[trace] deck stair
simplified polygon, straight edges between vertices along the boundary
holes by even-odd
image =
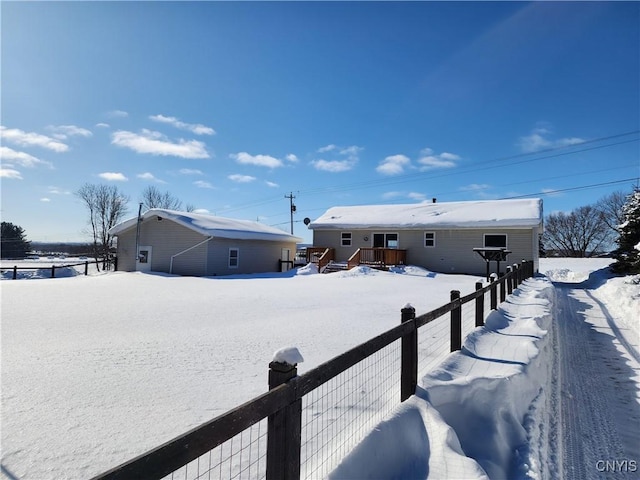
[[[332,273],[341,271],[345,271],[349,270],[349,266],[347,262],[339,262],[331,261],[322,269],[321,273]]]

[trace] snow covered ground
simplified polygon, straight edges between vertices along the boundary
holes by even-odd
[[[478,277],[436,274],[410,267],[398,272],[379,272],[366,268],[320,276],[307,269],[283,274],[209,278],[194,278],[119,272],[58,279],[2,280],[2,474],[7,478],[32,479],[87,478],[114,466],[200,424],[266,390],[267,365],[276,349],[296,345],[305,359],[298,371],[305,371],[398,324],[402,307],[410,302],[419,314],[448,302],[450,289],[470,294]],[[610,263],[607,259],[585,260],[542,259],[541,272],[549,276],[528,281],[496,312],[492,313],[485,328],[476,330],[466,339],[464,351],[443,357],[440,366],[420,379],[420,391],[391,414],[334,472],[334,478],[365,478],[368,466],[374,478],[435,478],[528,478],[559,478],[568,461],[556,446],[563,446],[562,425],[550,425],[549,412],[561,408],[562,390],[553,381],[559,358],[557,325],[563,321],[556,309],[556,290],[549,281],[593,281],[588,291],[609,312],[604,322],[615,341],[607,352],[613,357],[626,355],[627,368],[617,373],[617,387],[631,403],[631,415],[638,413],[638,342],[637,312],[640,307],[640,284],[632,277],[608,279],[599,269]],[[601,460],[639,460],[630,427],[616,457]],[[616,420],[630,411],[620,404],[612,417]],[[594,321],[587,310],[581,322]],[[610,431],[621,423],[609,421]],[[627,419],[631,428],[639,417]]]

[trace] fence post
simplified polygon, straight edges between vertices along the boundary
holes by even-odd
[[[267,437],[266,480],[299,480],[300,473],[301,423],[302,399],[297,399],[292,403],[268,417]],[[272,361],[269,365],[269,390],[274,388],[297,376],[297,370],[296,365]]]
[[[85,268],[84,275],[87,276],[88,274],[88,261],[86,261],[85,264]]]
[[[460,296],[460,291],[452,290],[450,294],[451,302],[456,302],[457,306],[451,311],[450,326],[450,351],[453,352],[461,349],[462,343],[462,312],[459,300]]]
[[[510,267],[507,267],[506,270],[507,273],[500,280],[500,303],[504,302],[506,298],[506,286],[505,284],[507,281],[506,275],[510,272]]]
[[[476,327],[484,326],[484,293],[475,299],[475,323]],[[475,287],[476,291],[483,289],[482,282],[476,282]]]
[[[415,308],[410,305],[408,305],[401,309],[401,323],[412,322],[413,329],[409,334],[405,335],[401,338],[401,402],[403,402],[415,393],[417,384],[417,366],[418,360],[417,352],[418,346],[417,331],[415,327]]]
[[[520,285],[521,281],[520,276],[521,274],[520,269],[520,265],[516,263],[513,264],[514,277],[513,288],[514,290]]]
[[[55,265],[52,265],[51,270],[51,278],[55,278]]]
[[[17,278],[17,266],[14,266],[13,269],[13,280],[16,280]]]
[[[497,288],[496,277],[493,275],[491,275],[490,280],[491,284],[490,295],[490,304],[491,310],[496,310],[497,308]]]

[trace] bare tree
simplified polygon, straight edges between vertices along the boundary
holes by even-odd
[[[110,251],[113,239],[108,231],[119,222],[127,212],[127,204],[129,201],[129,197],[120,192],[116,186],[112,186],[91,184],[84,184],[76,193],[87,208],[89,213],[89,218],[88,222],[93,240],[93,251],[96,262],[101,255],[106,260],[109,256]]]
[[[185,207],[185,211],[187,212],[191,212],[195,211],[196,208],[195,205],[191,204],[186,204]]]
[[[142,192],[141,201],[145,209],[160,208],[172,210],[181,210],[182,206],[182,202],[178,199],[168,192],[162,192],[154,186],[149,186]]]
[[[622,224],[624,220],[623,208],[627,200],[628,194],[622,191],[616,191],[602,198],[597,202],[596,206],[603,214],[603,220],[616,236],[618,233],[618,226]]]
[[[556,250],[565,256],[574,257],[588,257],[601,253],[603,245],[607,245],[611,236],[609,228],[604,220],[604,214],[594,206],[582,206],[567,214],[562,212],[548,215],[545,221],[545,232],[543,236],[546,249]]]

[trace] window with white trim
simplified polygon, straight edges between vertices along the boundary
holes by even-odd
[[[399,239],[397,233],[373,233],[373,248],[384,248],[397,249],[399,246]]]
[[[352,244],[352,233],[350,232],[342,232],[341,235],[341,246],[346,247],[350,247]]]
[[[436,245],[436,237],[435,232],[425,232],[424,241],[424,246],[429,248],[437,246]]]
[[[237,248],[230,248],[229,251],[229,260],[228,264],[229,268],[238,268],[239,264],[239,249]]]
[[[484,234],[484,247],[494,247],[507,248],[507,234]]]

